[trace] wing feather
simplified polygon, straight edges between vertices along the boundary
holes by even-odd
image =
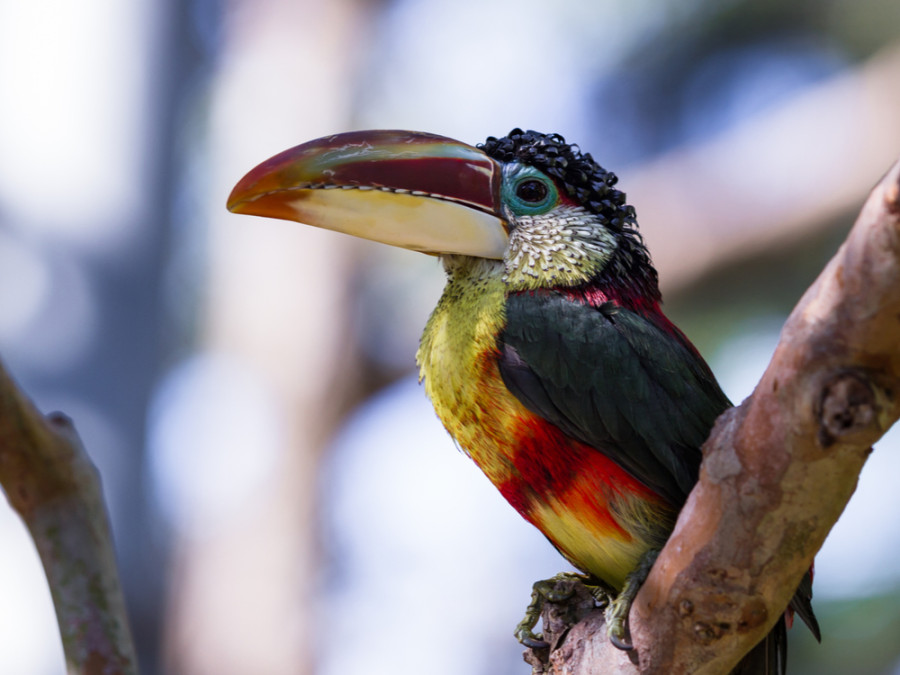
[[[700,449],[716,419],[730,404],[702,359],[680,334],[666,331],[663,325],[625,308],[609,303],[596,307],[574,301],[559,293],[540,294],[522,293],[507,297],[507,324],[500,338],[500,372],[507,387],[528,409],[556,425],[567,434],[598,449],[654,491],[680,506],[696,481],[701,456]]]

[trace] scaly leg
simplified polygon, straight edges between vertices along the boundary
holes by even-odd
[[[560,582],[578,582],[585,586],[599,606],[608,606],[615,595],[614,591],[603,583],[585,575],[569,572],[563,572],[549,579],[539,581],[534,584],[530,601],[523,619],[518,625],[515,631],[515,635],[519,642],[528,647],[537,649],[550,647],[542,635],[534,634],[534,628],[540,618],[545,603],[549,601],[555,603],[564,602],[573,596],[574,592],[572,583],[560,584]]]
[[[607,634],[611,643],[620,650],[633,650],[628,627],[628,619],[631,607],[637,594],[647,577],[659,554],[659,550],[653,549],[644,554],[640,560],[637,567],[626,577],[625,586],[615,599],[606,609]]]

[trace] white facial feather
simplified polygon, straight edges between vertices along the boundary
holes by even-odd
[[[585,282],[601,271],[616,249],[616,241],[613,234],[603,226],[598,216],[582,207],[574,206],[562,206],[546,214],[535,216],[517,216],[512,224],[507,252],[504,259],[505,269],[504,281],[513,290],[552,286],[570,286]]]

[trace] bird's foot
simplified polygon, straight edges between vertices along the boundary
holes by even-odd
[[[585,575],[571,572],[565,572],[548,579],[534,583],[530,603],[527,608],[523,619],[516,628],[515,635],[519,642],[532,649],[542,649],[550,646],[542,634],[535,634],[534,629],[541,616],[545,603],[564,603],[574,597],[576,585],[582,585],[590,594],[594,601],[595,606],[609,606],[611,599],[615,597],[615,592],[603,583]]]
[[[653,565],[659,554],[659,550],[654,549],[649,551],[642,556],[636,568],[626,577],[625,586],[615,599],[607,605],[606,612],[607,634],[610,641],[618,649],[628,651],[634,648],[631,641],[628,620],[631,607],[637,594],[647,577]]]

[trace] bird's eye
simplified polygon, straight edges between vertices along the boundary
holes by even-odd
[[[514,215],[523,216],[528,215],[532,216],[546,213],[555,207],[559,200],[559,193],[552,179],[538,169],[534,167],[519,163],[512,163],[504,166],[504,180],[502,190],[503,199],[506,205]]]
[[[547,186],[542,182],[534,179],[528,179],[519,183],[516,189],[516,195],[525,202],[532,204],[543,202],[546,199],[548,192]]]

